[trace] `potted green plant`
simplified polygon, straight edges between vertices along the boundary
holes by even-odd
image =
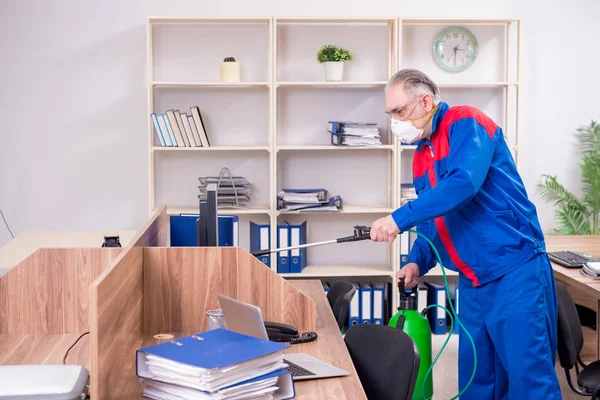
[[[552,203],[558,207],[555,216],[559,228],[554,231],[559,234],[570,235],[600,235],[600,124],[595,121],[591,121],[590,125],[577,128],[577,136],[581,153],[581,173],[583,198],[579,199],[571,193],[558,181],[556,176],[544,175],[544,183],[537,185],[537,190],[543,200]]]
[[[343,76],[344,64],[346,62],[353,61],[354,57],[347,49],[336,45],[326,45],[321,47],[317,53],[316,58],[317,62],[325,65],[325,73],[327,81],[341,81]]]
[[[220,80],[223,82],[240,82],[240,63],[236,61],[234,57],[226,57],[220,65]]]

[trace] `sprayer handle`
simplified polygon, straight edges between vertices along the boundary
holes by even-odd
[[[261,256],[266,255],[271,253],[271,250],[261,250],[257,251],[250,253],[255,256]]]
[[[399,294],[402,295],[405,291],[405,285],[404,278],[400,278],[398,282],[398,286]]]

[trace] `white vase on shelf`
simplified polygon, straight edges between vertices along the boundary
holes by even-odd
[[[328,81],[341,81],[343,77],[344,66],[344,62],[324,62],[326,79]]]

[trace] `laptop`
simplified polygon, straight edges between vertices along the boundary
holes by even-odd
[[[267,340],[269,339],[262,316],[261,309],[253,305],[239,301],[220,294],[218,296],[221,307],[223,311],[227,329],[239,333]],[[326,363],[306,353],[283,354],[284,362],[289,365],[288,369],[292,375],[295,381],[346,376],[350,374],[348,372]]]

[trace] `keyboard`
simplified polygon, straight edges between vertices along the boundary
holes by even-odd
[[[317,375],[312,372],[301,367],[287,360],[284,360],[285,363],[289,365],[289,367],[285,369],[289,371],[293,377],[298,376],[310,376]]]
[[[554,252],[549,252],[547,253],[550,259],[554,262],[568,268],[581,268],[588,261],[595,260],[595,258],[580,253],[569,251],[558,251]]]

